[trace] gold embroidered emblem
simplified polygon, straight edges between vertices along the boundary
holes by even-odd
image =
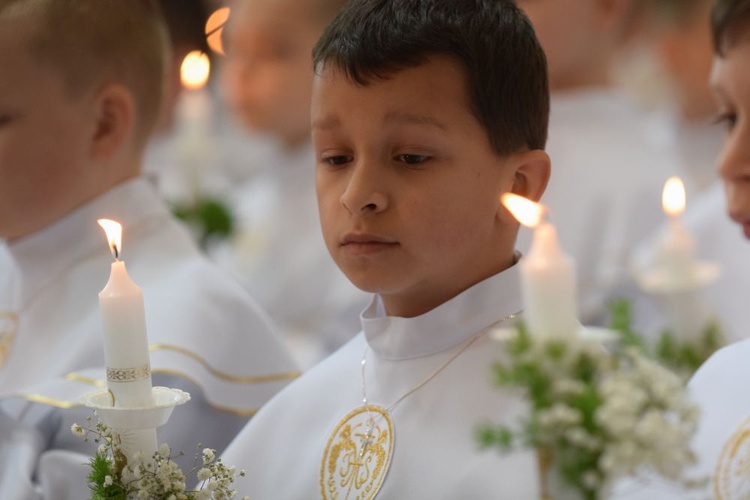
[[[0,368],[3,367],[7,359],[13,343],[15,339],[16,333],[18,327],[19,321],[18,315],[9,311],[0,312]]]
[[[719,500],[729,500],[745,498],[750,498],[750,418],[747,418],[734,432],[724,446],[717,462],[713,479],[714,499]]]
[[[389,468],[394,444],[393,424],[387,411],[379,406],[367,405],[354,410],[341,419],[333,431],[325,448],[321,462],[320,477],[321,494],[324,500],[369,500],[375,498],[383,483]]]

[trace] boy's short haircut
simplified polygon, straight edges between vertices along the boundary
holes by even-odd
[[[524,148],[543,149],[546,142],[549,113],[549,94],[546,59],[529,20],[512,0],[351,0],[328,27],[314,48],[313,57],[317,73],[330,62],[356,84],[367,85],[374,79],[385,79],[400,70],[424,64],[430,56],[442,55],[451,57],[461,64],[466,74],[472,111],[485,130],[491,145],[498,155],[505,156]]]
[[[750,37],[750,0],[717,0],[712,11],[711,21],[713,34],[714,50],[720,56],[724,56],[727,50],[731,48],[742,36]]]
[[[33,57],[61,72],[66,90],[71,97],[78,97],[108,83],[119,83],[128,88],[134,96],[137,116],[135,131],[136,142],[144,143],[152,131],[160,111],[163,89],[164,70],[169,46],[168,35],[158,7],[152,0],[0,0],[0,21],[35,23],[30,47]]]

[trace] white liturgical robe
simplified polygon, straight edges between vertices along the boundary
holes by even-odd
[[[388,317],[378,296],[361,315],[363,332],[286,388],[259,412],[227,449],[223,460],[249,472],[237,485],[238,492],[256,500],[318,498],[354,498],[354,492],[346,493],[353,483],[360,484],[360,493],[373,485],[386,465],[382,451],[392,436],[393,452],[378,498],[391,499],[539,499],[535,456],[531,452],[519,451],[504,455],[495,450],[480,451],[474,437],[476,427],[488,423],[514,425],[526,410],[523,401],[511,393],[494,387],[490,381],[492,363],[503,358],[502,345],[484,332],[521,308],[519,289],[518,265],[479,283],[426,314],[414,318]],[[385,432],[388,419],[381,415],[375,419],[376,441],[362,451],[363,428],[357,426],[332,438],[332,431],[347,427],[336,425],[349,414],[363,408],[363,376],[367,403],[385,408],[397,405],[386,412],[392,422],[391,432]],[[371,493],[357,498],[371,498]]]
[[[19,329],[0,370],[0,429],[0,498],[37,498],[30,480],[34,472],[45,490],[45,480],[59,483],[52,498],[80,498],[87,490],[84,480],[68,495],[60,493],[59,485],[76,486],[76,482],[55,471],[54,461],[65,461],[63,450],[75,449],[93,455],[95,448],[70,434],[71,418],[81,423],[92,410],[75,407],[82,395],[104,385],[104,356],[98,294],[108,280],[111,258],[105,236],[95,221],[99,218],[111,218],[123,224],[122,258],[130,276],[143,292],[154,384],[179,388],[191,392],[192,400],[175,410],[169,424],[159,430],[159,442],[168,442],[175,451],[184,451],[191,461],[196,444],[222,449],[257,409],[296,376],[296,367],[268,317],[236,282],[221,271],[200,253],[186,230],[172,216],[150,184],[141,177],[122,184],[37,233],[7,245],[20,273]],[[86,459],[79,456],[73,462],[84,476]],[[7,431],[14,420],[18,428]]]
[[[621,92],[602,88],[552,94],[548,140],[546,148],[552,163],[551,179],[541,201],[547,206],[550,220],[556,225],[562,247],[576,260],[582,322],[593,325],[601,320],[610,290],[623,280],[629,280],[626,263],[636,243],[651,234],[664,218],[661,206],[661,190],[668,177],[678,173],[675,153],[672,146],[656,140],[650,133],[651,120],[634,99]],[[531,232],[521,228],[518,248],[525,253],[530,246]]]

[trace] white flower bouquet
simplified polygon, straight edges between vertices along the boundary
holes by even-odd
[[[529,413],[516,427],[485,425],[478,429],[477,438],[483,447],[496,447],[505,452],[520,446],[535,449],[538,455],[542,498],[558,498],[566,495],[588,500],[601,500],[616,479],[629,475],[636,475],[648,468],[652,472],[679,481],[685,467],[695,460],[689,444],[698,424],[698,408],[690,401],[682,378],[630,347],[608,351],[600,342],[576,336],[565,339],[536,339],[520,324],[517,336],[508,341],[509,362],[497,362],[492,369],[497,386],[521,390],[530,405]]]
[[[86,440],[92,439],[98,446],[97,453],[89,462],[91,470],[88,477],[92,500],[226,500],[234,498],[236,493],[231,486],[237,476],[244,476],[245,472],[223,464],[221,458],[217,458],[215,450],[198,445],[199,451],[196,455],[193,468],[186,474],[176,464],[170,448],[167,444],[162,444],[150,458],[141,453],[136,454],[132,463],[128,463],[127,459],[119,448],[119,436],[100,421],[93,428],[75,424],[71,428],[72,433]],[[187,480],[195,474],[198,490],[188,490]],[[91,416],[86,421],[91,422]]]

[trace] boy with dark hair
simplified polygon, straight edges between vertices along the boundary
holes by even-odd
[[[140,172],[144,148],[159,114],[167,36],[156,7],[148,0],[0,0],[0,160],[0,238],[7,242],[9,253],[18,272],[11,333],[3,332],[0,362],[0,498],[82,498],[89,493],[85,479],[87,458],[70,452],[77,449],[92,455],[96,450],[70,433],[71,420],[82,422],[89,410],[56,411],[78,405],[79,396],[104,384],[104,353],[97,293],[107,284],[111,255],[96,219],[109,217],[123,224],[123,254],[131,277],[143,290],[154,384],[186,389],[194,400],[177,411],[159,438],[187,454],[199,443],[222,449],[259,407],[294,376],[295,367],[266,315],[235,282],[207,261]]]
[[[706,486],[693,491],[676,486],[653,482],[640,485],[623,483],[618,499],[662,500],[705,499],[725,500],[747,498],[750,493],[747,468],[750,458],[750,400],[744,396],[750,377],[750,340],[744,340],[725,347],[712,356],[696,373],[689,382],[689,387],[701,410],[701,424],[692,445],[699,460],[691,475],[697,479],[708,479]],[[725,198],[722,211],[742,227],[746,239],[750,239],[750,186],[747,181],[750,174],[750,56],[750,0],[717,0],[712,10],[712,24],[715,56],[710,81],[719,109],[718,121],[724,124],[727,130],[724,144],[717,160],[718,172],[724,184]],[[746,305],[746,296],[736,295],[732,299]],[[745,272],[747,265],[726,271],[731,273]],[[719,212],[713,211],[714,217],[721,217]]]
[[[524,14],[509,0],[352,0],[328,28],[314,49],[315,75],[312,111],[318,203],[324,240],[336,263],[357,287],[377,295],[361,316],[363,332],[275,398],[229,447],[224,460],[244,466],[250,475],[237,488],[255,498],[407,498],[538,498],[535,455],[525,450],[504,456],[479,451],[472,437],[474,426],[488,419],[510,423],[525,410],[522,401],[510,392],[499,392],[488,382],[488,369],[503,350],[486,335],[492,327],[509,323],[521,313],[518,261],[514,248],[518,224],[498,202],[502,193],[511,192],[539,200],[549,177],[549,158],[543,150],[548,116],[548,96],[545,57]]]

